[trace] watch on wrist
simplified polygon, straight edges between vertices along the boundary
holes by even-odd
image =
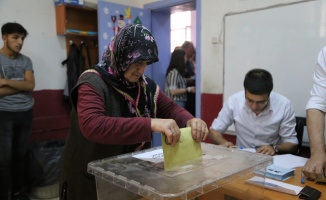
[[[276,144],[271,144],[271,145],[273,148],[276,154],[277,153],[279,152],[279,150]]]

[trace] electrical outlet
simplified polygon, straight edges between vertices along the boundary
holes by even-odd
[[[212,40],[212,44],[217,44],[218,42],[218,41],[217,37],[213,37]]]

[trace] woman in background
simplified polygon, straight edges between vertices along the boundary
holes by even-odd
[[[184,50],[180,48],[176,48],[171,55],[170,63],[167,69],[166,74],[166,79],[165,92],[170,99],[171,99],[181,107],[185,107],[185,104],[187,100],[187,92],[191,92],[194,93],[195,91],[195,87],[187,87],[187,81],[185,77],[186,69],[185,56],[185,52]]]

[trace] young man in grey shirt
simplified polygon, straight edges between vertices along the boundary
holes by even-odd
[[[33,71],[33,66],[30,58],[20,53],[24,43],[24,40],[28,33],[24,27],[17,23],[9,23],[3,25],[1,29],[3,46],[0,50],[0,153],[0,200],[28,200],[29,198],[22,193],[24,181],[24,160],[28,148],[29,136],[32,126],[34,100],[31,93],[34,89],[35,83]]]

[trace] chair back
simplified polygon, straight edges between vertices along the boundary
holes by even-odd
[[[296,155],[300,156],[301,152],[302,142],[304,132],[304,128],[306,125],[306,117],[298,117],[297,115],[296,120],[296,125],[295,129],[297,134],[298,144],[297,148]]]

